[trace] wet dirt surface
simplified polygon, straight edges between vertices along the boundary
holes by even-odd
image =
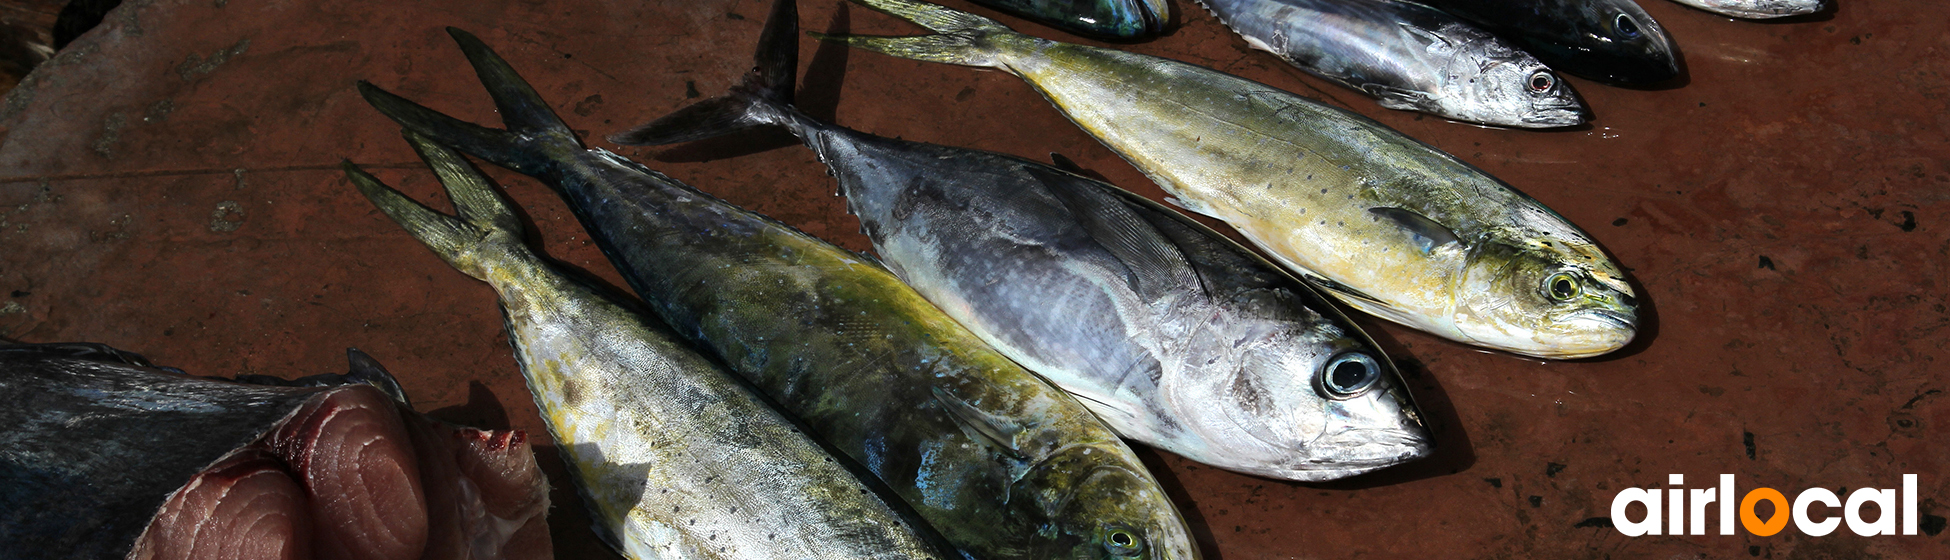
[[[1632,91],[1569,78],[1597,115],[1591,127],[1549,132],[1485,129],[1386,109],[1259,53],[1185,1],[1170,36],[1125,48],[1219,68],[1368,115],[1493,173],[1585,228],[1628,269],[1653,320],[1633,346],[1613,356],[1564,364],[1486,354],[1375,320],[1363,322],[1405,368],[1443,446],[1432,460],[1333,484],[1294,485],[1200,467],[1165,452],[1141,451],[1195,525],[1207,558],[1940,558],[1950,554],[1943,530],[1950,400],[1942,373],[1950,334],[1943,279],[1950,250],[1950,23],[1927,2],[1844,0],[1827,15],[1776,23],[1736,22],[1659,0],[1641,3],[1678,41],[1689,75],[1680,87]],[[497,122],[488,98],[441,27],[470,29],[512,63],[592,146],[612,149],[717,195],[858,251],[868,245],[811,153],[771,137],[667,149],[620,149],[600,138],[726,89],[746,68],[767,2],[419,2],[412,4],[133,0],[31,77],[0,106],[0,336],[25,342],[100,341],[194,373],[296,376],[342,370],[345,346],[366,350],[396,372],[419,407],[449,421],[529,430],[554,484],[553,534],[560,558],[611,557],[592,535],[513,363],[491,290],[447,267],[359,197],[336,169],[342,157],[358,162],[409,194],[444,206],[438,187],[387,121],[364,104],[351,85],[360,78],[466,120]],[[846,51],[801,40],[802,106],[815,115],[876,134],[1039,157],[1055,150],[1123,187],[1160,199],[1160,191],[1009,75]],[[1864,538],[1850,533],[1625,537],[1608,525],[1612,497],[1625,487],[1664,488],[1669,473],[1704,488],[1723,472],[1737,475],[1740,488],[1898,488],[1903,473],[1919,474],[1923,535]],[[534,223],[546,254],[622,285],[560,201],[531,179],[489,168]],[[855,6],[815,0],[801,5],[804,29],[914,35],[919,28]],[[1074,40],[1019,19],[997,18],[1028,34]]]

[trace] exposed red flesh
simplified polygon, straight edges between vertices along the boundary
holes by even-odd
[[[199,474],[193,481],[174,494],[148,530],[132,557],[160,560],[298,560],[311,558],[311,523],[309,505],[303,489],[286,472],[281,461],[263,450],[250,448],[233,455]]]
[[[258,558],[268,559],[433,560],[552,560],[552,545],[546,524],[547,486],[524,435],[518,431],[493,432],[450,426],[415,413],[367,386],[352,385],[321,392],[252,447],[245,448],[211,466],[175,494],[154,519],[131,558],[147,560]]]
[[[427,510],[415,449],[398,414],[396,404],[377,389],[362,385],[348,385],[311,400],[268,438],[269,447],[288,464],[311,498],[317,557],[322,560],[413,560],[421,557],[427,543]]]

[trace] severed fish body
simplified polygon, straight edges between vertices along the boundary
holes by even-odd
[[[560,192],[629,283],[674,330],[706,349],[809,426],[815,434],[880,478],[968,558],[1165,559],[1198,557],[1187,527],[1156,481],[1124,443],[1076,400],[997,353],[873,261],[724,202],[606,151],[584,149],[573,133],[505,62],[470,36],[455,34],[511,130],[490,129],[453,119],[366,84],[361,89],[370,103],[408,128],[520,172],[537,176]]]
[[[1072,120],[1154,180],[1182,207],[1226,221],[1277,261],[1356,309],[1461,342],[1525,355],[1563,359],[1598,355],[1623,347],[1636,333],[1636,301],[1620,270],[1582,231],[1533,199],[1465,163],[1366,118],[1257,83],[1196,66],[1121,51],[1061,43],[1016,34],[992,20],[912,0],[858,0],[941,33],[916,37],[829,37],[866,49],[906,58],[1002,69],[1021,77]]]
[[[922,525],[902,517],[897,500],[890,503],[736,377],[676,340],[661,326],[614,299],[560,273],[523,245],[519,218],[478,173],[458,155],[410,133],[408,137],[448,189],[460,217],[436,214],[347,163],[348,177],[376,205],[456,269],[492,285],[498,293],[511,340],[529,388],[597,524],[596,531],[625,556],[635,559],[942,559]]]
[[[1266,51],[1306,71],[1376,98],[1383,107],[1427,113],[1461,121],[1508,127],[1539,128],[1574,126],[1588,121],[1588,112],[1573,89],[1542,63],[1513,44],[1453,16],[1420,4],[1398,0],[1200,0],[1211,12],[1255,48]]]
[[[790,128],[829,165],[882,260],[896,275],[995,348],[1073,394],[1121,435],[1221,468],[1290,480],[1329,480],[1369,471],[1424,456],[1431,451],[1427,433],[1396,371],[1363,333],[1316,294],[1229,240],[1161,206],[1110,185],[1041,164],[1000,154],[884,138],[821,122],[791,108],[792,52],[761,52],[748,86],[612,138],[621,144],[651,144],[739,130],[728,123],[763,123]],[[796,49],[794,26],[788,21],[767,27],[766,48]]]
[[[0,420],[11,427],[0,435],[0,547],[8,558],[196,560],[343,558],[361,560],[476,559],[540,560],[553,557],[546,522],[547,486],[522,433],[514,431],[495,433],[449,426],[413,412],[404,403],[396,382],[366,355],[353,350],[350,374],[314,376],[304,388],[267,386],[188,376],[153,367],[139,357],[92,344],[0,345]]]
[[[1677,48],[1668,33],[1633,0],[1423,0],[1426,4],[1475,23],[1513,40],[1555,70],[1575,76],[1615,85],[1651,85],[1671,80],[1679,75]]]

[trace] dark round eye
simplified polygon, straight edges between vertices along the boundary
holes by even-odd
[[[1530,75],[1528,83],[1530,88],[1534,91],[1540,92],[1547,91],[1553,87],[1556,81],[1553,75],[1547,71],[1540,70]]]
[[[1122,527],[1111,527],[1106,530],[1104,538],[1104,546],[1111,555],[1120,556],[1127,556],[1139,554],[1144,550],[1144,543],[1142,537],[1132,530]]]
[[[1328,397],[1335,399],[1345,399],[1357,396],[1365,392],[1379,380],[1381,371],[1379,365],[1374,358],[1363,352],[1351,351],[1336,356],[1325,365],[1319,375],[1321,391]]]
[[[1619,14],[1615,20],[1615,28],[1623,35],[1627,37],[1635,37],[1639,36],[1641,32],[1637,23],[1630,16],[1623,14]]]
[[[1546,288],[1551,298],[1558,301],[1567,301],[1577,297],[1580,293],[1579,285],[1571,275],[1564,273],[1559,273],[1553,275],[1546,280]]]

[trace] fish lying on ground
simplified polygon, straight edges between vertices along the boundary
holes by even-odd
[[[313,379],[317,386],[288,388],[198,378],[156,368],[136,356],[96,344],[0,345],[0,421],[10,428],[0,434],[0,548],[8,558],[277,559],[336,558],[364,560],[553,558],[546,524],[547,486],[522,433],[457,428],[421,416],[377,387],[397,387],[397,382],[366,355],[352,350],[352,373]]]
[[[1671,38],[1657,22],[1632,0],[1423,0],[1424,3],[1480,25],[1514,40],[1553,69],[1571,75],[1616,85],[1651,85],[1671,80],[1679,76],[1677,50]]]
[[[1750,19],[1769,19],[1810,14],[1821,11],[1825,6],[1824,0],[1673,0],[1677,3],[1731,17]]]
[[[499,295],[510,339],[531,392],[596,522],[597,533],[619,551],[632,559],[946,559],[954,556],[937,552],[924,524],[903,517],[898,499],[885,499],[740,380],[673,338],[665,328],[616,300],[557,271],[524,245],[518,216],[461,156],[409,132],[409,141],[438,176],[454,202],[458,217],[437,214],[347,163],[347,176],[373,203],[457,270],[490,284]]]
[[[1166,0],[969,0],[975,3],[1028,19],[1078,35],[1105,40],[1133,40],[1150,38],[1161,33],[1170,19],[1170,3]]]
[[[1226,221],[1280,262],[1356,309],[1465,343],[1538,357],[1573,358],[1602,354],[1623,347],[1636,333],[1636,302],[1619,269],[1583,232],[1535,200],[1459,160],[1361,116],[1230,75],[1161,58],[1044,40],[1015,33],[992,20],[913,0],[855,0],[941,33],[914,37],[829,37],[861,48],[904,58],[1001,69],[1023,78],[1069,118],[1152,178],[1182,207]]]
[[[997,154],[872,136],[810,118],[791,106],[797,30],[791,13],[776,13],[761,44],[784,52],[760,52],[746,86],[611,139],[621,144],[663,144],[667,138],[695,138],[740,130],[739,122],[783,126],[795,133],[828,164],[888,269],[992,346],[1073,394],[1121,435],[1221,468],[1292,480],[1324,480],[1345,477],[1425,456],[1431,451],[1428,435],[1396,371],[1361,331],[1311,291],[1226,239],[1175,213],[1113,186],[1023,159]]]
[[[880,477],[969,558],[1197,558],[1189,531],[1163,491],[1123,442],[1076,400],[1000,355],[873,261],[719,200],[607,151],[585,149],[572,131],[506,63],[470,34],[450,29],[493,98],[509,131],[462,122],[363,83],[362,92],[375,107],[406,127],[484,159],[542,179],[565,197],[591,235],[631,285],[667,323],[749,380],[829,443]]]
[[[1255,48],[1269,52],[1306,71],[1376,98],[1384,108],[1423,112],[1457,120],[1499,126],[1537,128],[1575,126],[1588,121],[1588,112],[1573,89],[1542,63],[1513,44],[1446,13],[1421,4],[1399,0],[1200,0],[1211,12]]]

